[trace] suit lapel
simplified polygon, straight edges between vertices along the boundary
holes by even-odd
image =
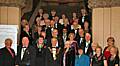
[[[25,52],[24,52],[22,60],[30,54],[29,50],[28,49],[30,48],[26,48]]]

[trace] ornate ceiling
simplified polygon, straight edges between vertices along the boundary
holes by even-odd
[[[34,0],[0,0],[0,6],[12,6],[19,7],[23,10],[21,11],[25,13],[26,12],[28,12],[32,10],[32,7]],[[88,7],[92,9],[92,8],[107,7],[111,7],[120,6],[120,0],[88,0]],[[48,5],[53,5],[66,4],[72,6],[77,5],[81,5],[79,4],[83,5],[83,1],[85,0],[40,0],[42,5],[40,6],[44,6],[50,4]]]
[[[120,0],[88,0],[88,5],[89,3],[88,7],[91,8],[98,8],[103,7],[101,8],[106,7],[116,7],[120,6]]]

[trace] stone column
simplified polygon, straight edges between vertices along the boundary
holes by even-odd
[[[32,1],[34,0],[0,0],[0,24],[7,25],[18,25],[18,39],[19,41],[20,31],[20,27],[21,17],[23,14],[32,10]]]

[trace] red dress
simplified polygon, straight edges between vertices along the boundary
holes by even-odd
[[[110,56],[111,56],[110,51],[105,50],[109,47],[105,47],[104,52],[104,56],[106,59],[107,61]]]

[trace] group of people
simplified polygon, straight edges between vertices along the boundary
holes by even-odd
[[[56,14],[56,12],[55,10],[51,10],[51,14],[44,13],[43,9],[40,9],[37,16],[36,15],[35,23],[34,23],[32,28],[30,30],[29,24],[26,19],[22,19],[21,26],[21,31],[20,40],[19,44],[17,48],[17,52],[16,56],[15,53],[13,49],[11,48],[12,42],[13,41],[9,38],[5,40],[5,47],[1,49],[0,50],[0,65],[3,66],[46,66],[119,66],[119,61],[118,48],[114,45],[115,43],[115,41],[113,37],[108,37],[107,42],[107,46],[106,46],[103,51],[102,49],[98,43],[95,42],[97,41],[92,41],[91,23],[88,15],[85,10],[86,9],[81,9],[81,17],[77,17],[77,13],[73,12],[73,16],[71,19],[67,18],[65,14],[62,14],[60,19]]]

